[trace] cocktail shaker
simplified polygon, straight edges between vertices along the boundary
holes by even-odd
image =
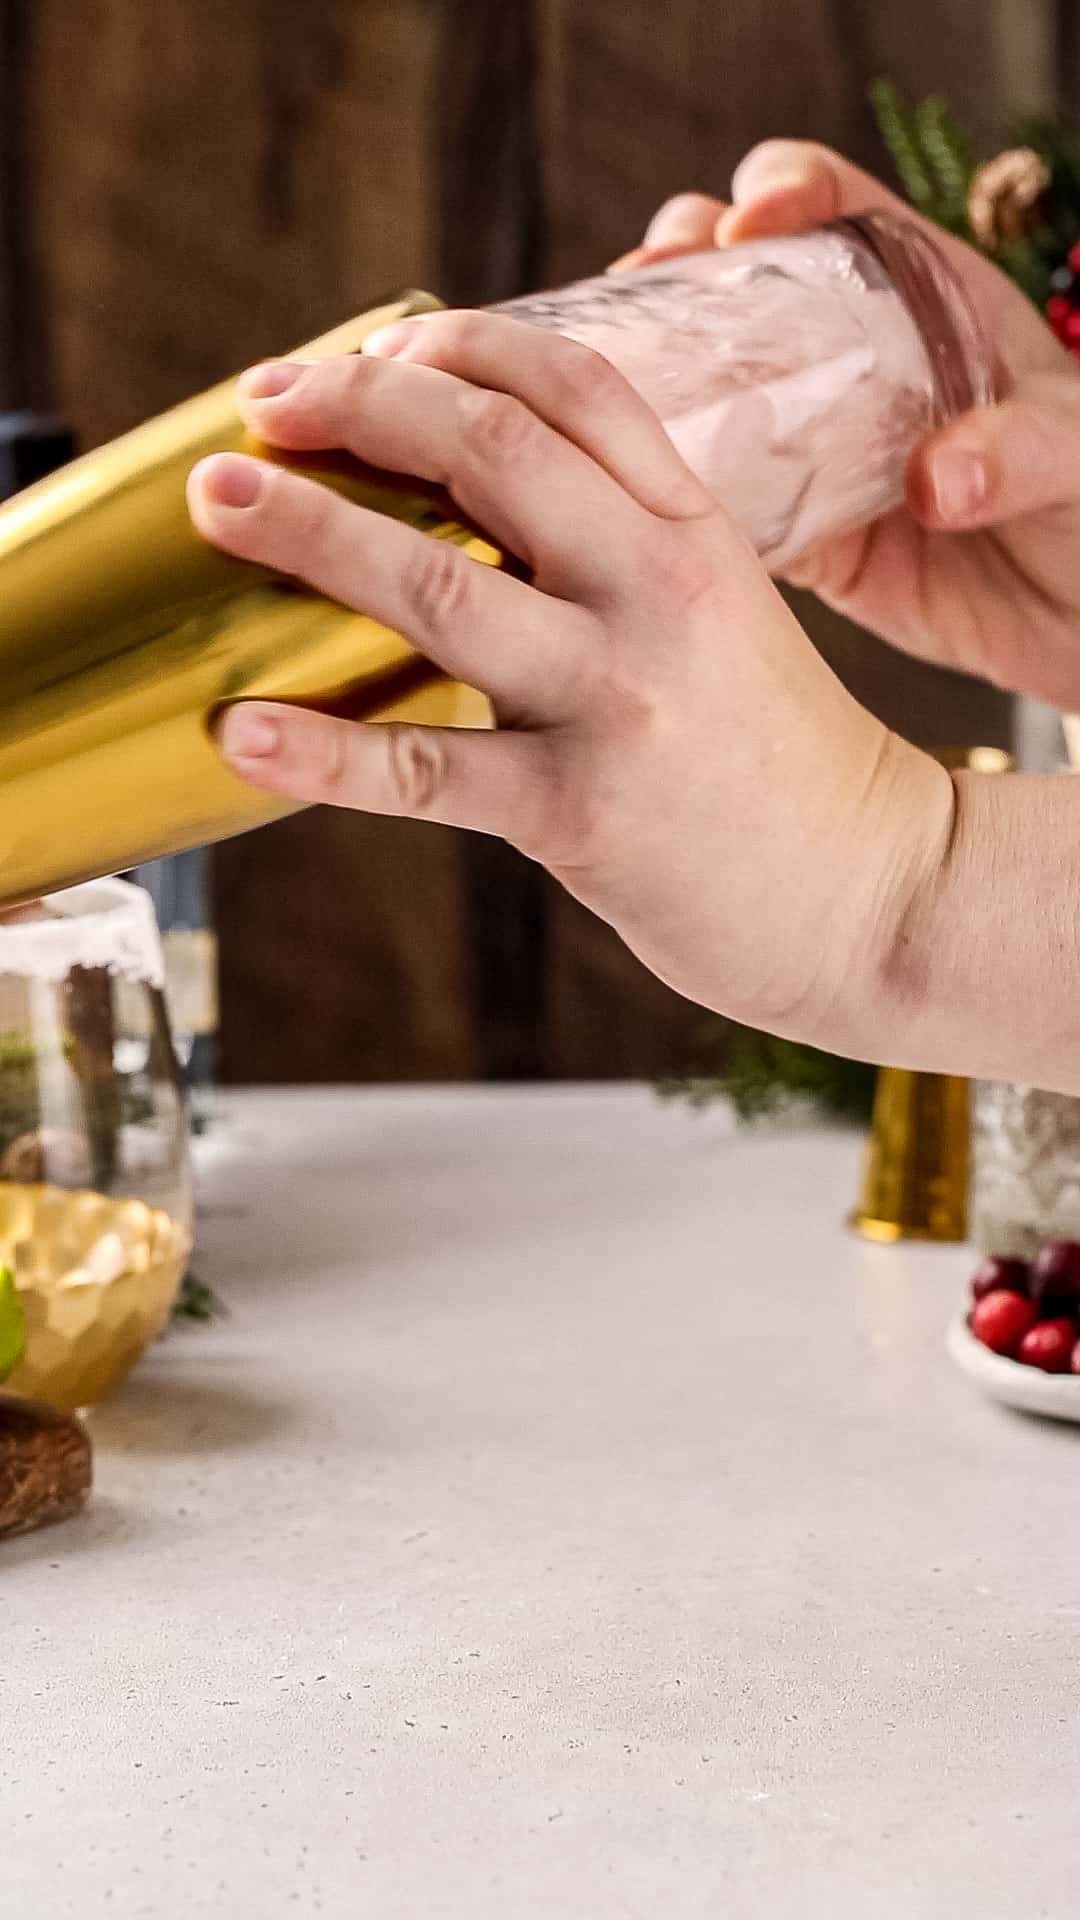
[[[210,547],[194,532],[185,507],[185,478],[198,459],[222,450],[262,451],[242,426],[231,380],[71,464],[0,506],[0,908],[243,831],[291,810],[237,780],[214,747],[209,722],[224,703],[245,697],[314,703],[365,718],[408,718],[448,724],[487,725],[487,703],[448,682],[402,639],[375,622]],[[367,506],[462,546],[478,559],[499,565],[497,550],[459,520],[447,498],[347,461],[305,461],[298,464]],[[298,351],[306,360],[358,350],[372,329],[439,304],[424,294],[408,294],[373,310]]]
[[[228,382],[63,469],[0,508],[0,907],[242,831],[290,809],[239,781],[215,751],[209,723],[224,704],[248,698],[294,701],[369,719],[406,718],[445,724],[487,725],[486,701],[449,684],[398,635],[297,585],[210,549],[193,531],[185,507],[186,474],[200,457],[229,448],[266,452],[245,432]],[[774,569],[827,533],[869,521],[901,499],[906,461],[932,424],[994,395],[992,363],[976,317],[948,266],[920,228],[876,214],[802,236],[763,241],[600,278],[507,306],[520,320],[574,336],[612,361],[654,406],[675,442]],[[495,566],[505,558],[432,487],[369,470],[343,457],[298,461],[273,451],[268,457],[303,467],[355,499]],[[432,295],[407,292],[297,352],[305,360],[360,350],[376,327],[439,307]]]

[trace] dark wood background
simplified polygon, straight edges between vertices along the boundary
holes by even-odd
[[[1005,105],[1042,104],[1080,67],[1074,0],[908,0],[902,9],[859,0],[472,0],[177,0],[159,11],[142,0],[0,0],[0,405],[57,409],[91,446],[256,357],[295,345],[402,283],[427,284],[454,302],[482,302],[594,268],[634,243],[659,200],[689,185],[721,191],[743,150],[770,132],[821,138],[881,167],[865,94],[870,79],[885,72],[915,92],[943,89],[982,135],[993,137]],[[683,1057],[699,1016],[647,977],[608,932],[506,848],[428,827],[311,813],[217,850],[214,876],[223,972],[222,1072],[229,1080],[268,1081],[641,1074],[664,1070]],[[1009,710],[988,691],[903,663],[816,608],[803,609],[816,639],[863,699],[925,743],[1006,739]]]

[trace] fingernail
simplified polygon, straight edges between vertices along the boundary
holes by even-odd
[[[206,498],[215,505],[229,509],[249,509],[255,505],[263,489],[263,472],[260,462],[242,455],[224,454],[215,456],[204,463],[200,473],[202,490]]]
[[[933,460],[930,475],[935,509],[940,520],[950,524],[966,522],[976,515],[985,502],[988,491],[988,475],[985,461],[975,453],[960,449],[941,449]]]
[[[260,364],[248,370],[239,377],[238,390],[247,399],[262,400],[280,397],[297,383],[305,373],[310,363],[280,361]]]
[[[281,729],[277,722],[265,714],[240,704],[228,709],[219,725],[218,734],[220,748],[227,758],[234,760],[268,759],[278,752],[281,742]]]
[[[394,357],[401,352],[413,336],[415,321],[408,320],[394,323],[378,329],[366,338],[363,344],[363,352],[367,355],[389,358]]]

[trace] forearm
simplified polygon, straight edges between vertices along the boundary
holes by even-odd
[[[937,853],[902,917],[884,963],[881,990],[882,1054],[890,1064],[1009,1080],[1080,1095],[1080,782],[1067,777],[961,775],[954,780],[955,806]]]

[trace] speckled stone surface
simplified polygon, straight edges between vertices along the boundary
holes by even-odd
[[[234,1307],[227,1326],[172,1337],[93,1418],[98,1493],[84,1518],[0,1548],[2,1911],[14,1920],[315,1920],[948,1920],[1075,1920],[1080,1622],[1079,1433],[1003,1414],[949,1368],[941,1341],[968,1263],[956,1250],[870,1249],[841,1229],[859,1177],[857,1141],[814,1131],[738,1136],[718,1117],[695,1121],[632,1090],[266,1096],[234,1103],[232,1123],[207,1144],[202,1269]]]

